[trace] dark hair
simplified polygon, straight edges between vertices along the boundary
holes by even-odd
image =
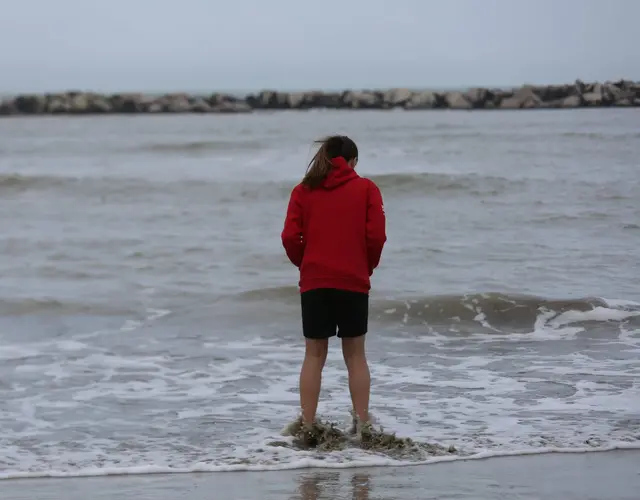
[[[306,186],[313,188],[319,186],[332,168],[331,160],[337,157],[342,157],[348,162],[358,157],[358,150],[355,142],[346,136],[331,136],[313,142],[321,145],[310,162],[305,175],[301,183]]]

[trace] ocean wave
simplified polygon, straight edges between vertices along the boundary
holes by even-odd
[[[98,177],[88,176],[57,176],[36,174],[30,175],[25,175],[14,173],[0,174],[0,193],[18,193],[38,191],[53,192],[59,192],[67,195],[80,197],[85,196],[93,197],[98,196],[106,196],[114,194],[120,194],[126,196],[134,196],[144,193],[150,188],[157,186],[166,190],[170,190],[170,184],[139,178]]]
[[[174,153],[179,155],[193,153],[240,151],[255,151],[267,148],[261,141],[255,140],[198,140],[196,141],[172,142],[152,143],[134,147],[134,151],[149,152],[157,152],[165,154],[169,154]]]
[[[640,304],[632,301],[618,301],[595,297],[556,299],[523,294],[488,293],[482,293],[455,295],[440,295],[399,299],[371,299],[370,318],[381,324],[402,324],[408,326],[444,326],[460,328],[470,325],[473,332],[483,328],[489,331],[522,332],[531,332],[543,321],[547,324],[560,325],[565,321],[570,323],[593,322],[619,322],[640,316]],[[298,303],[298,288],[294,286],[284,286],[252,290],[238,294],[234,298],[240,301],[265,301]]]
[[[180,155],[184,156],[197,155],[214,155],[218,153],[253,153],[270,148],[269,144],[257,139],[245,139],[241,133],[238,138],[220,139],[208,139],[186,138],[177,141],[174,134],[166,140],[151,139],[147,142],[139,141],[132,143],[126,139],[114,140],[97,139],[81,140],[65,137],[55,141],[24,141],[8,144],[0,152],[6,156],[18,157],[49,156],[80,157],[94,156],[97,154],[115,157],[142,154],[153,157],[159,155]]]
[[[124,316],[136,314],[136,310],[124,308],[102,303],[84,303],[67,301],[50,298],[24,298],[8,299],[0,299],[0,317],[7,317],[24,316],[34,314],[64,315],[85,314],[104,316]]]
[[[148,200],[149,196],[174,197],[210,202],[229,203],[239,200],[246,202],[246,200],[286,200],[295,183],[269,181],[264,183],[241,181],[218,181],[214,179],[195,179],[163,180],[127,177],[89,176],[78,177],[74,176],[59,176],[7,174],[0,176],[0,193],[21,193],[38,191],[55,192],[76,198],[92,198],[99,197],[102,201],[121,202],[139,199]]]
[[[614,133],[608,132],[604,133],[569,131],[567,132],[559,133],[560,137],[571,138],[579,138],[597,141],[626,141],[640,138],[640,133],[636,132],[630,132]]]
[[[479,293],[464,295],[440,296],[402,300],[393,300],[381,301],[372,305],[371,317],[382,323],[393,323],[409,326],[452,327],[461,331],[488,332],[528,333],[541,330],[544,326],[557,327],[584,325],[586,323],[621,322],[640,315],[640,305],[629,302],[625,305],[615,305],[602,298],[592,297],[573,299],[554,299],[528,295],[493,293]]]
[[[278,286],[276,287],[268,287],[245,291],[231,297],[240,300],[254,301],[257,300],[274,300],[276,301],[298,299],[299,289],[295,286]]]
[[[0,193],[20,193],[38,191],[58,192],[76,198],[86,197],[91,198],[99,197],[103,201],[117,202],[137,199],[143,197],[147,201],[149,196],[176,197],[188,197],[192,200],[200,199],[207,202],[216,201],[223,203],[229,203],[235,200],[271,200],[276,199],[285,200],[291,191],[294,183],[268,182],[263,183],[234,181],[217,181],[213,179],[198,179],[166,180],[120,177],[93,177],[55,176],[37,175],[27,176],[16,174],[0,175]]]
[[[41,175],[27,176],[15,173],[10,173],[8,174],[0,174],[0,193],[12,191],[24,191],[35,188],[43,188],[59,186],[69,182],[68,178]]]
[[[568,214],[559,214],[549,213],[533,217],[528,221],[533,224],[538,224],[561,223],[565,222],[572,223],[581,220],[591,221],[596,220],[598,221],[613,218],[613,214],[604,211],[588,210],[580,213]]]
[[[369,176],[380,188],[386,194],[395,194],[409,192],[420,192],[426,194],[445,191],[450,195],[452,191],[468,192],[473,195],[499,194],[519,185],[524,181],[513,180],[502,177],[486,176],[475,174],[452,174],[421,172],[419,173],[396,173]]]
[[[103,199],[124,200],[144,196],[146,200],[150,195],[182,197],[227,203],[237,200],[286,200],[293,188],[299,180],[258,182],[254,181],[222,180],[202,178],[165,180],[150,178],[100,176],[70,176],[24,175],[13,173],[0,175],[0,193],[20,193],[30,191],[56,191],[72,197],[92,197],[99,196]],[[395,173],[369,176],[381,189],[386,197],[413,193],[426,195],[443,192],[450,196],[454,194],[476,196],[497,195],[518,187],[523,182],[499,177],[490,177],[473,174],[446,174],[422,172],[424,173]]]

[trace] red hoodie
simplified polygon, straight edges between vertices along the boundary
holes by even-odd
[[[320,186],[314,189],[299,184],[292,191],[281,237],[284,248],[289,259],[300,271],[300,292],[318,288],[333,288],[368,293],[370,289],[370,277],[379,263],[383,247],[386,241],[386,221],[381,193],[373,181],[359,176],[341,156],[332,160],[333,168]]]

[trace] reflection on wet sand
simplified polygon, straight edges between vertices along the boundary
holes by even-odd
[[[370,475],[366,473],[357,473],[352,476],[351,481],[352,496],[352,500],[368,500],[370,491]]]
[[[316,500],[329,499],[348,498],[350,497],[340,495],[340,472],[315,472],[300,476],[300,483],[298,489],[298,495],[294,500]],[[357,472],[352,475],[350,483],[351,496],[351,500],[369,500],[370,486],[370,474],[363,472]]]

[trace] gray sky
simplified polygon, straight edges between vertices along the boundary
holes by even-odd
[[[0,31],[0,92],[49,91],[72,89],[106,91],[132,90],[151,91],[209,91],[227,89],[324,89],[405,86],[436,88],[481,85],[498,86],[528,83],[550,83],[627,78],[640,80],[640,60],[637,24],[640,17],[640,0],[228,0],[2,0]]]

